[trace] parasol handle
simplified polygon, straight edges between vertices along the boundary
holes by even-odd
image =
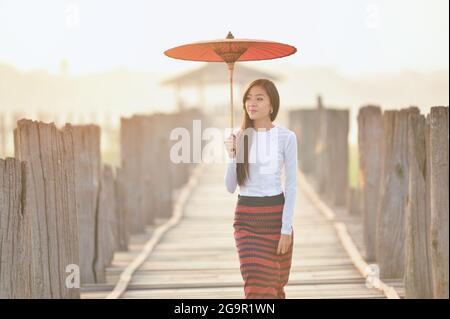
[[[233,98],[233,76],[234,66],[234,62],[229,62],[228,64],[227,62],[229,73],[230,91],[230,111],[231,115],[230,120],[230,126],[233,131],[234,127],[234,117]]]

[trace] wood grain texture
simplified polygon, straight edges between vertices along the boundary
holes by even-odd
[[[405,289],[407,298],[432,298],[432,287],[430,249],[430,244],[429,240],[430,232],[430,215],[429,204],[427,203],[426,186],[427,174],[426,163],[427,159],[426,142],[426,133],[425,116],[418,114],[410,114],[408,126],[408,150],[409,174],[408,197],[406,209],[405,222]]]
[[[13,158],[7,158],[5,159],[0,159],[0,299],[9,298],[32,298],[32,291],[31,254],[31,218],[30,211],[25,212],[24,208],[25,188],[25,175],[26,163]]]
[[[96,283],[95,270],[96,237],[97,225],[97,214],[99,198],[99,190],[101,173],[100,134],[100,128],[96,125],[77,125],[72,127],[73,133],[74,156],[75,176],[75,192],[78,222],[81,281],[83,283]]]
[[[347,204],[349,183],[348,178],[348,141],[349,119],[349,111],[337,109],[321,109],[317,115],[320,121],[318,139],[316,147],[317,166],[318,164],[317,174],[318,190],[324,200],[333,205],[343,206]]]
[[[95,240],[96,244],[95,265],[95,274],[96,282],[105,282],[105,268],[109,265],[112,260],[115,249],[118,250],[118,222],[116,212],[115,189],[113,172],[109,165],[105,165],[104,164],[100,183],[98,209],[97,211],[96,222],[97,227]]]
[[[360,109],[358,115],[358,143],[359,165],[359,180],[362,191],[363,205],[363,212],[364,240],[366,249],[365,254],[366,261],[375,261],[376,251],[375,241],[376,239],[377,212],[379,203],[379,193],[381,170],[381,156],[382,134],[383,130],[382,121],[382,115],[380,107],[374,106],[367,106]]]
[[[15,158],[27,162],[26,179],[24,214],[32,215],[32,248],[31,252],[32,260],[31,266],[32,272],[32,297],[37,298],[79,298],[79,289],[66,287],[66,266],[71,265],[79,265],[78,229],[75,193],[73,131],[70,126],[66,126],[62,130],[58,130],[53,123],[49,124],[27,120],[19,120],[14,134]]]
[[[132,217],[127,214],[126,204],[127,200],[126,195],[126,182],[122,167],[116,168],[115,185],[115,197],[116,213],[116,217],[118,221],[117,226],[117,233],[118,235],[116,239],[117,245],[117,251],[124,251],[128,249],[129,238],[130,234],[130,226],[131,222],[128,220]]]
[[[430,113],[430,173],[431,229],[431,254],[433,277],[434,298],[449,298],[449,169],[448,162],[449,158],[448,107],[432,107]]]
[[[157,192],[158,204],[156,214],[157,217],[162,218],[170,218],[173,209],[172,196],[172,189],[173,191],[171,172],[170,149],[171,144],[169,139],[171,127],[171,116],[168,114],[158,113],[153,115],[154,133],[154,149],[156,150],[154,159],[158,169],[156,174],[153,176],[154,184],[158,185],[155,189]]]
[[[380,193],[377,217],[376,258],[380,267],[380,272],[381,278],[402,278],[404,274],[405,212],[408,193],[408,174],[409,170],[408,161],[408,118],[409,114],[419,114],[418,108],[410,108],[397,111],[385,111],[383,115],[382,164],[380,186]]]
[[[140,174],[140,163],[139,146],[140,140],[139,129],[136,118],[132,117],[133,118],[121,118],[120,137],[121,135],[121,166],[123,177],[124,203],[125,215],[128,216],[129,227],[130,233],[138,233],[143,231],[145,226],[145,218],[142,213],[141,206],[142,194]]]

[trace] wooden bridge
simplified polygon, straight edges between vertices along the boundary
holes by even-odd
[[[239,262],[233,236],[233,218],[237,195],[231,195],[226,192],[223,180],[225,166],[218,164],[203,164],[195,174],[195,182],[188,185],[189,195],[183,201],[183,213],[178,222],[165,232],[149,251],[145,252],[146,244],[154,239],[155,227],[147,228],[147,234],[131,237],[132,251],[116,254],[111,266],[106,269],[107,284],[84,286],[81,294],[81,298],[184,298],[243,298],[243,282],[239,269]],[[358,269],[358,253],[352,250],[352,245],[334,226],[335,221],[330,219],[318,206],[316,200],[302,178],[299,187],[294,222],[294,247],[292,268],[289,282],[285,290],[288,298],[394,298],[405,295],[401,281],[388,282],[396,289],[389,290],[384,287],[385,291],[370,286],[365,277]],[[130,263],[139,258],[143,251],[145,256],[132,274],[131,280],[119,277],[127,272]]]
[[[202,127],[223,127],[223,125],[208,125],[209,119],[195,109],[171,114],[138,115],[120,120],[120,166],[114,168],[102,162],[100,148],[101,129],[96,125],[67,125],[60,129],[53,124],[21,119],[14,130],[14,158],[0,159],[0,298],[243,298],[243,285],[233,234],[233,222],[236,195],[227,194],[223,181],[225,169],[223,164],[176,164],[168,157],[175,142],[169,138],[173,128],[181,128],[190,136],[196,135],[193,120],[202,120]],[[348,150],[349,110],[324,109],[320,104],[319,108],[294,110],[289,113],[289,127],[297,134],[299,153],[298,189],[294,222],[294,245],[292,269],[286,291],[287,298],[448,298],[448,107],[433,107],[426,117],[416,108],[384,111],[374,105],[361,108],[358,116],[359,184],[357,188],[350,187]],[[192,154],[203,145],[194,141],[189,147]]]

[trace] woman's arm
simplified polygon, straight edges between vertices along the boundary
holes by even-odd
[[[297,140],[296,136],[294,132],[290,132],[286,142],[284,153],[285,169],[285,202],[283,211],[282,222],[282,226],[281,233],[290,235],[292,232],[292,226],[293,216],[295,204],[296,195],[297,173]]]
[[[228,191],[228,192],[233,193],[235,192],[237,185],[237,179],[236,166],[237,166],[236,162],[236,158],[228,158],[227,169],[226,168],[225,180],[225,184]]]
[[[239,129],[236,129],[225,142],[226,148],[228,153],[227,160],[227,167],[225,175],[225,184],[227,189],[229,193],[234,193],[237,187],[237,175],[236,149],[236,139],[240,131]]]

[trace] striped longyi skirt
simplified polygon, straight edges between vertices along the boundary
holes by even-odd
[[[244,283],[245,299],[261,299],[265,298],[278,299],[285,299],[284,287],[288,282],[292,260],[293,242],[294,233],[292,230],[292,243],[288,251],[284,254],[277,255],[276,253],[281,233],[282,219],[282,215],[284,204],[284,193],[273,196],[258,197],[238,195],[238,200],[235,211],[234,223],[233,223],[236,246],[239,255],[240,269]]]

